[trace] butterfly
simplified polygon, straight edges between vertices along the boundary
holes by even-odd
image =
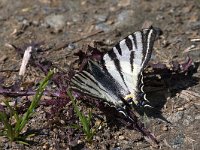
[[[122,40],[118,43],[102,57],[101,64],[91,60],[88,61],[88,68],[82,71],[75,74],[71,80],[71,83],[70,83],[72,90],[78,91],[85,94],[103,101],[104,102],[115,108],[120,112],[127,116],[126,108],[133,104],[137,105],[143,105],[148,102],[145,95],[143,88],[144,86],[142,73],[147,64],[150,60],[154,43],[158,35],[157,29],[150,27],[150,28],[135,32],[129,35]]]

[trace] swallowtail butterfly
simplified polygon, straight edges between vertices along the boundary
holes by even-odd
[[[103,56],[101,66],[95,62],[90,60],[88,63],[88,69],[75,74],[71,81],[71,86],[73,90],[77,90],[92,97],[97,98],[105,102],[110,104],[110,106],[114,106],[117,110],[121,112],[126,116],[126,107],[130,105],[131,102],[141,105],[141,102],[147,101],[146,96],[143,90],[143,79],[142,72],[150,59],[153,47],[153,45],[157,35],[157,30],[152,27],[138,31],[128,36],[122,40],[114,47]]]

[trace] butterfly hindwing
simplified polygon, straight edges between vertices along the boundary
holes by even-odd
[[[71,83],[72,89],[77,90],[81,92],[96,98],[98,98],[110,104],[115,106],[119,106],[119,107],[123,105],[122,98],[126,91],[117,83],[114,79],[103,72],[102,68],[95,63],[96,62],[89,61],[89,70],[91,71],[87,71],[85,70],[79,73],[75,74],[76,75],[72,78]]]

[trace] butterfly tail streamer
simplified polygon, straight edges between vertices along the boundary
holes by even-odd
[[[158,142],[156,138],[149,130],[145,128],[143,123],[138,119],[138,115],[136,111],[133,111],[129,105],[122,106],[124,107],[122,108],[118,108],[117,111],[121,114],[123,114],[123,118],[124,117],[127,121],[125,121],[124,121],[120,119],[118,120],[120,121],[124,124],[127,125],[127,122],[128,121],[135,130],[140,132],[143,135],[147,142],[149,142],[151,145],[156,146],[157,146],[159,142]]]
[[[129,116],[127,116],[127,119],[130,120],[131,124],[132,123],[134,129],[138,131],[143,134],[145,139],[150,143],[153,145],[157,146],[159,142],[158,142],[156,138],[149,130],[145,128],[143,123],[142,122],[138,120],[138,118],[133,111],[130,110],[129,112]]]

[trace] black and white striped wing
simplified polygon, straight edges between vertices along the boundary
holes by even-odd
[[[146,66],[148,62],[150,59],[154,42],[157,34],[155,30],[152,27],[148,29],[143,29],[142,31],[138,31],[128,36],[124,39],[121,41],[106,54],[104,55],[103,59],[103,63],[105,71],[117,81],[122,87],[122,88],[131,93],[133,99],[136,99],[137,95],[137,92],[141,89],[138,89],[138,86],[141,79],[140,78],[141,73]]]
[[[141,72],[148,62],[150,58],[153,46],[156,36],[156,31],[152,28],[148,28],[150,29],[145,29],[141,31],[138,31],[128,36],[117,44],[114,48],[104,55],[103,60],[103,67],[95,63],[96,62],[89,61],[89,69],[78,73],[73,77],[71,81],[71,85],[72,89],[88,95],[94,97],[101,99],[106,102],[117,107],[124,107],[124,101],[127,95],[134,100],[137,100],[137,95],[141,88],[138,87],[141,80]]]
[[[123,107],[123,100],[124,95],[128,94],[118,82],[113,78],[104,72],[103,68],[102,68],[97,64],[95,62],[89,61],[89,70],[91,71],[87,71],[85,70],[76,74],[75,75],[72,79],[71,82],[71,88],[80,92],[96,98],[101,99],[105,102],[106,102],[113,106],[118,107]]]

